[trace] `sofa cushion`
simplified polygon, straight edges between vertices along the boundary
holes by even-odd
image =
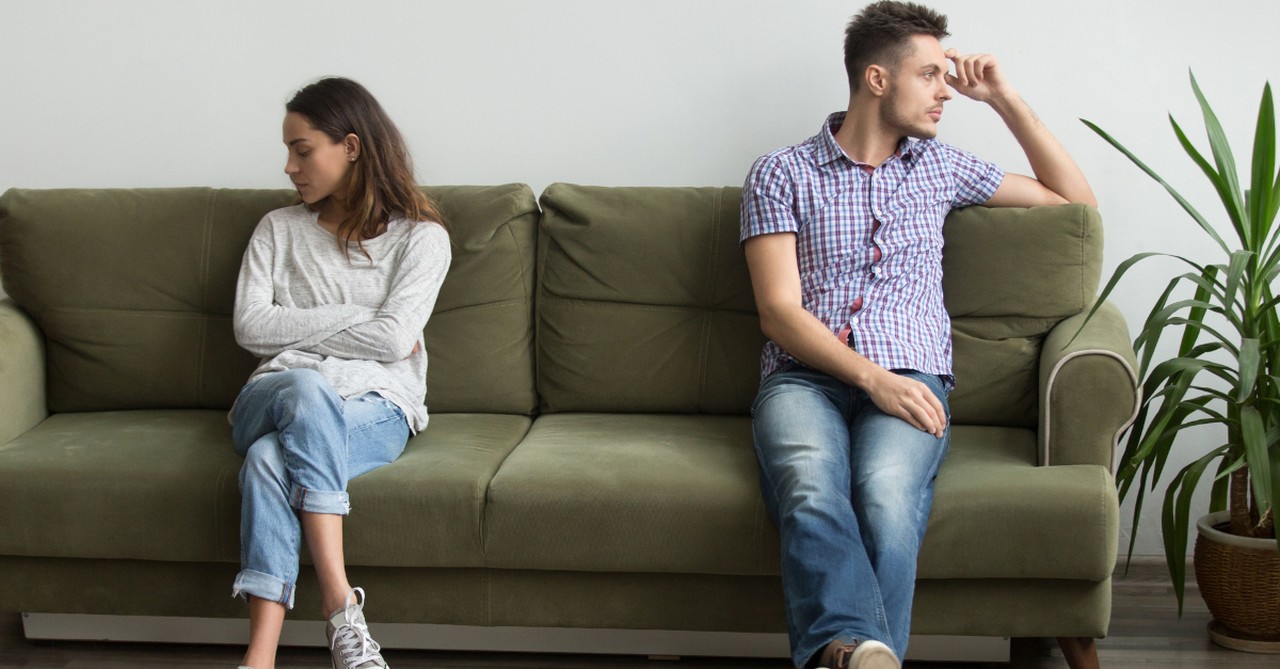
[[[957,426],[952,429],[952,444],[936,483],[935,500],[918,563],[920,579],[1079,579],[1100,582],[1110,577],[1114,563],[1119,524],[1114,482],[1107,469],[1098,465],[1038,466],[1034,431],[999,427]]]
[[[729,416],[685,416],[558,414],[537,418],[528,436],[505,461],[492,482],[485,521],[487,564],[495,567],[575,571],[630,572],[678,572],[730,575],[778,575],[778,534],[761,501],[749,418]],[[1114,495],[1112,479],[1098,466],[1036,467],[1034,433],[1023,429],[958,426],[953,429],[951,450],[938,478],[935,502],[920,561],[919,578],[1056,578],[1102,580],[1109,576],[1118,521],[1109,505]]]
[[[747,267],[738,243],[740,188],[612,188],[554,184],[543,193],[539,264],[538,351],[539,387],[545,411],[747,413],[757,384],[762,342]],[[944,227],[944,293],[954,324],[956,390],[950,400],[957,424],[982,424],[1035,428],[1039,345],[1052,324],[1090,305],[1099,282],[1102,225],[1095,209],[1080,205],[1023,209],[965,208],[951,213]]]
[[[243,460],[233,452],[225,412],[193,410],[58,413],[8,444],[0,445],[0,487],[6,509],[0,515],[0,554],[48,557],[238,562],[240,497],[237,478]],[[526,433],[530,418],[510,415],[437,414],[427,429],[412,438],[400,460],[352,481],[349,488],[353,510],[346,528],[346,561],[352,565],[387,566],[481,566],[480,520],[487,485],[503,460]]]
[[[645,571],[720,574],[777,574],[777,534],[761,500],[749,417],[618,414],[555,414],[537,418],[528,436],[503,464],[491,484],[485,522],[487,564],[495,567],[579,571]]]
[[[1102,226],[1096,209],[1082,205],[1022,209],[971,207],[951,212],[944,227],[945,246],[943,256],[945,302],[953,322],[954,368],[957,384],[949,400],[956,423],[1036,428],[1039,360],[1042,339],[1057,321],[1086,309],[1093,302],[1099,281],[1102,252]]]
[[[1060,319],[1079,312],[1093,303],[1100,278],[1103,235],[1100,217],[1096,209],[1085,205],[1064,205],[1055,207],[1005,208],[970,207],[952,211],[944,225],[945,241],[943,261],[946,306],[953,319],[1003,317],[1009,316]]]
[[[553,184],[543,193],[539,265],[538,375],[544,410],[552,412],[596,411],[628,412],[746,413],[758,383],[758,357],[763,344],[745,263],[737,242],[739,188],[608,188]]]
[[[439,201],[453,244],[453,261],[425,331],[429,362],[427,406],[432,413],[497,413],[532,414],[538,405],[534,376],[534,270],[538,209],[533,192],[523,183],[494,186],[445,186],[424,189]]]
[[[231,331],[230,316],[240,257],[255,223],[267,211],[290,203],[287,191],[217,191],[205,188],[122,190],[9,190],[0,200],[0,265],[8,294],[39,324],[46,340],[49,406],[54,411],[141,408],[227,408],[256,362],[236,345]]]
[[[230,318],[241,257],[251,231],[266,212],[293,201],[291,190],[125,189],[10,190],[0,197],[0,264],[6,292],[38,322],[46,340],[49,406],[54,412],[170,408],[228,408],[257,361],[235,344]],[[536,405],[533,377],[532,270],[537,206],[527,185],[443,187],[426,189],[440,201],[454,241],[454,262],[427,330],[429,405],[433,412],[479,411],[529,414]]]

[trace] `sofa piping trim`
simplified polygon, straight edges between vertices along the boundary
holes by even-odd
[[[1051,464],[1050,452],[1052,417],[1052,397],[1054,386],[1059,370],[1068,362],[1078,357],[1089,355],[1101,355],[1115,359],[1129,375],[1135,389],[1135,401],[1133,411],[1129,418],[1123,422],[1112,437],[1109,472],[1115,473],[1115,456],[1120,437],[1135,421],[1142,403],[1141,391],[1138,385],[1138,376],[1127,360],[1115,352],[1102,349],[1085,349],[1067,355],[1057,362],[1051,371],[1046,385],[1045,398],[1045,417],[1041,448],[1042,462],[1045,467]]]

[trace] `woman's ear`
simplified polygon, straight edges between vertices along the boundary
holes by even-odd
[[[345,152],[349,162],[355,162],[359,157],[361,149],[361,145],[359,137],[353,133],[348,133],[343,140]]]

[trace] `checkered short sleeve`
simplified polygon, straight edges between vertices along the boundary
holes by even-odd
[[[745,181],[742,194],[740,243],[754,236],[784,232],[798,232],[798,224],[795,211],[795,197],[792,179],[781,158],[775,153],[761,157],[755,162]]]

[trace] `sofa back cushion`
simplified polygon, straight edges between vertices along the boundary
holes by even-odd
[[[10,190],[0,197],[0,264],[6,292],[37,321],[46,339],[49,407],[54,412],[156,408],[228,408],[257,361],[235,344],[231,323],[235,284],[243,251],[253,229],[266,212],[293,202],[292,190],[165,189]],[[429,407],[433,412],[470,410],[527,413],[536,406],[532,374],[531,290],[536,202],[526,185],[493,187],[448,187],[428,189],[441,203],[454,242],[454,263],[427,329],[429,361]]]
[[[763,343],[746,266],[738,241],[740,188],[611,188],[556,184],[545,190],[539,243],[538,380],[544,411],[747,413],[758,384],[759,357]],[[999,210],[975,207],[953,212],[945,225],[944,288],[948,309],[954,316],[957,387],[950,400],[955,422],[1035,427],[1040,340],[1052,325],[1089,305],[1096,291],[1101,257],[1101,226],[1095,210],[1080,206]]]
[[[1080,204],[1057,207],[1001,208],[970,207],[951,212],[944,226],[944,296],[953,324],[954,368],[957,384],[949,399],[955,423],[1037,428],[1039,385],[1039,360],[1043,338],[1056,323],[1091,306],[1099,284],[1103,241],[1101,222],[1097,210]]]
[[[539,390],[545,411],[741,413],[748,408],[758,384],[758,357],[763,344],[745,262],[737,240],[740,188],[608,188],[553,183],[541,197],[543,212],[540,230],[537,355]]]

